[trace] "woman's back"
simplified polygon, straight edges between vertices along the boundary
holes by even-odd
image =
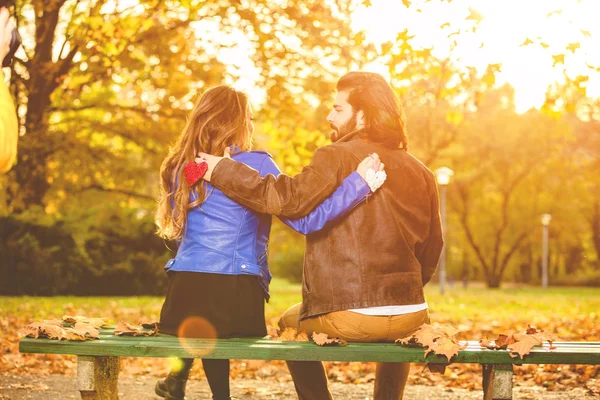
[[[217,273],[230,275],[245,274],[260,276],[263,285],[267,286],[271,276],[267,264],[267,245],[271,222],[271,216],[253,212],[230,199],[217,189],[209,185],[206,198],[202,204],[189,210],[183,235],[176,257],[168,262],[165,268],[168,270],[179,271]],[[270,158],[268,153],[259,151],[237,153],[231,158],[259,171],[266,158]],[[190,196],[190,203],[196,199],[193,191]]]

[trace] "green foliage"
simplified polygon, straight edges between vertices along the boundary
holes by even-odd
[[[160,294],[164,291],[166,279],[163,268],[170,255],[162,241],[154,235],[152,220],[137,220],[128,216],[112,213],[102,224],[90,229],[90,234],[84,238],[78,238],[65,223],[61,222],[46,226],[29,222],[13,217],[4,217],[0,219],[0,251],[3,255],[0,266],[0,293],[14,295],[30,294],[35,295],[57,295],[66,294],[89,295],[119,295]]]
[[[304,258],[305,242],[305,238],[288,227],[275,218],[274,218],[269,241],[269,266],[271,271],[274,276],[284,278],[294,282],[301,282]]]

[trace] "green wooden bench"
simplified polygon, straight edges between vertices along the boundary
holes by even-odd
[[[344,347],[335,346],[321,347],[309,342],[281,342],[258,338],[208,340],[204,339],[186,339],[185,349],[176,337],[164,335],[149,337],[128,337],[114,336],[111,329],[101,330],[101,340],[80,342],[25,338],[20,341],[19,348],[21,353],[65,354],[78,356],[78,388],[83,399],[109,400],[118,399],[117,388],[120,356],[135,357],[178,357],[185,358],[198,357],[201,353],[204,358],[229,359],[322,361],[379,362],[408,362],[447,363],[445,356],[430,355],[425,359],[423,349],[388,343],[349,343]],[[600,364],[600,342],[567,342],[555,343],[556,349],[550,351],[548,346],[534,348],[531,353],[522,360],[510,357],[508,351],[483,349],[477,342],[468,342],[468,346],[453,359],[453,363],[477,363],[483,366],[483,377],[484,399],[512,399],[512,386],[513,364]]]

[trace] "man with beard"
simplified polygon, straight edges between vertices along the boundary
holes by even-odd
[[[419,161],[407,152],[405,115],[399,100],[390,86],[381,75],[367,72],[351,72],[339,80],[333,109],[327,119],[335,131],[332,136],[333,143],[317,150],[310,164],[294,177],[284,175],[260,177],[257,171],[230,159],[201,154],[209,166],[205,179],[240,204],[259,212],[296,218],[305,215],[334,191],[341,182],[367,155],[376,153],[385,164],[387,173],[386,184],[364,203],[322,230],[307,236],[303,274],[302,303],[292,307],[284,313],[279,322],[280,329],[293,328],[309,333],[318,332],[350,341],[367,342],[390,342],[410,334],[430,319],[422,287],[432,278],[443,246],[436,181],[433,174]],[[290,361],[288,365],[300,400],[331,399],[323,363]],[[410,368],[410,363],[377,363],[374,399],[401,399]],[[377,181],[376,173],[372,173],[371,180]]]

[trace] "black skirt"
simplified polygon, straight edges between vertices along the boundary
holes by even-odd
[[[168,271],[169,279],[167,293],[161,312],[159,329],[160,333],[186,337],[215,337],[220,338],[243,337],[261,337],[266,335],[266,328],[264,312],[264,295],[258,277],[250,275],[228,275],[194,272]]]

